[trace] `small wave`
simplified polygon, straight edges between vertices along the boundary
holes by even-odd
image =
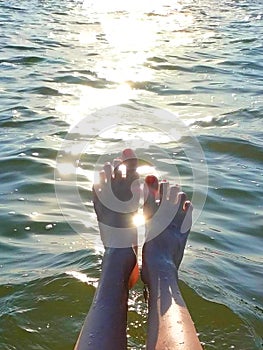
[[[216,105],[205,103],[190,102],[188,101],[186,102],[179,101],[175,102],[169,103],[169,106],[184,107],[192,106],[193,107],[211,108],[218,108],[218,106]],[[195,122],[190,122],[189,125],[195,125]],[[206,120],[201,120],[201,122],[207,120],[205,119]],[[196,121],[197,124],[200,121]],[[211,118],[208,119],[211,120]]]
[[[50,167],[50,164],[47,164],[43,159],[39,159],[35,156],[29,157],[24,153],[22,153],[17,156],[12,156],[6,157],[3,159],[0,158],[0,162],[2,170],[1,176],[5,176],[10,173],[12,173],[16,174],[19,169],[19,173],[18,176],[27,173],[32,176],[39,174],[44,175],[44,173],[50,173],[50,170],[53,171],[53,168]]]
[[[47,96],[60,96],[64,95],[64,94],[60,92],[56,89],[51,88],[46,86],[42,86],[40,87],[30,88],[19,90],[19,92],[27,92],[29,93],[42,95]]]
[[[97,287],[98,283],[98,279],[96,278],[89,277],[85,274],[77,271],[69,270],[71,271],[66,271],[66,274],[73,277],[82,282],[93,285],[95,287]]]
[[[170,63],[170,65],[167,60],[155,58],[153,60],[153,58],[147,61],[157,62],[155,63],[159,63],[155,65],[148,63],[145,64],[146,67],[149,68],[156,70],[172,70],[180,72],[186,72],[188,73],[192,71],[193,69],[192,67],[188,67],[181,65],[175,65]],[[164,64],[164,62],[167,62],[167,63]],[[162,64],[159,64],[160,63]]]
[[[105,79],[97,79],[91,78],[91,79],[86,76],[65,75],[64,75],[60,77],[55,77],[53,81],[57,83],[62,83],[73,84],[89,86],[95,88],[105,88],[109,86],[110,82]]]
[[[259,62],[255,62],[247,61],[243,60],[235,61],[224,60],[224,61],[218,63],[218,65],[223,66],[232,66],[237,67],[237,66],[241,67],[245,71],[243,73],[245,76],[247,72],[245,70],[253,70],[256,71],[261,72],[263,68],[262,64]]]
[[[263,150],[256,144],[250,141],[243,139],[239,138],[225,137],[218,137],[212,136],[206,135],[208,136],[204,136],[200,139],[202,148],[210,152],[220,153],[227,154],[229,158],[229,156],[235,156],[236,159],[253,160],[260,163],[263,158]]]
[[[167,62],[167,59],[161,57],[155,56],[148,58],[148,61],[150,61],[158,63],[162,63]]]
[[[13,44],[13,45],[8,44],[10,45],[5,45],[4,49],[11,49],[21,51],[33,51],[38,49],[38,48],[33,46],[17,45]]]
[[[17,56],[19,57],[15,57],[8,59],[0,59],[0,64],[5,63],[15,64],[24,65],[32,65],[45,61],[45,58],[37,56]]]
[[[205,118],[201,120],[194,121],[194,122],[189,125],[192,126],[206,128],[210,128],[223,127],[232,126],[236,124],[235,122],[225,117],[217,117],[213,118],[208,117],[210,118]]]
[[[26,12],[26,9],[19,7],[10,5],[2,4],[1,3],[1,8],[3,8],[7,10],[17,11],[22,12]]]
[[[7,116],[1,117],[0,121],[0,125],[1,127],[12,128],[21,128],[32,125],[35,125],[37,120],[38,125],[42,123],[43,122],[49,121],[53,119],[52,117],[48,117],[36,118],[32,119],[27,117],[29,119],[19,120],[13,117],[13,115],[9,116]],[[11,108],[6,110],[3,112],[12,111],[16,111],[17,109],[16,109]],[[31,110],[25,109],[26,112],[27,110],[27,115],[32,114],[33,114]],[[1,110],[0,114],[2,112]]]
[[[259,39],[255,37],[253,38],[245,38],[239,39],[241,38],[230,40],[230,43],[234,44],[238,43],[239,44],[248,44],[256,42]]]

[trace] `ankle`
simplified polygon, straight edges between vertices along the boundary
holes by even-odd
[[[107,271],[108,272],[112,275],[122,275],[127,279],[128,279],[136,263],[136,257],[134,252],[132,248],[105,248],[105,251],[103,259],[102,267],[103,271]]]
[[[173,259],[169,258],[161,254],[157,256],[153,256],[144,257],[143,261],[142,270],[142,278],[143,282],[149,286],[156,285],[157,280],[158,281],[166,280],[170,279],[178,281],[178,271]]]

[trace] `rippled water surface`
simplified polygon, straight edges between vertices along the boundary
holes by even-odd
[[[152,165],[160,178],[180,182],[195,204],[195,220],[180,274],[182,291],[199,333],[205,349],[227,349],[250,350],[262,349],[263,310],[262,245],[263,222],[262,213],[263,141],[262,135],[263,87],[263,5],[261,0],[220,1],[206,0],[177,2],[166,0],[126,3],[115,0],[111,1],[12,1],[1,0],[0,5],[0,247],[0,349],[65,350],[72,349],[92,299],[100,272],[102,249],[91,201],[91,190],[94,169],[109,155],[116,156],[123,147],[132,146],[145,161]],[[129,349],[143,349],[145,341],[146,308],[140,283],[131,293],[128,324]]]

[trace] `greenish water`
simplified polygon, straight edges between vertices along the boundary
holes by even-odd
[[[261,1],[187,1],[181,2],[161,1],[151,4],[125,4],[115,1],[108,3],[85,1],[5,1],[0,1],[0,286],[0,349],[7,350],[60,350],[72,349],[94,294],[94,281],[99,278],[102,249],[91,201],[91,189],[95,165],[101,161],[101,155],[115,154],[130,143],[154,165],[159,176],[173,182],[179,179],[188,195],[197,194],[196,217],[180,273],[182,291],[199,333],[205,349],[227,349],[250,350],[262,349],[263,309],[262,246],[263,226],[262,207],[263,149],[262,126],[263,100],[263,68],[262,64],[263,6]],[[131,293],[129,303],[129,349],[143,349],[145,342],[146,308],[140,283]],[[85,146],[85,150],[76,152],[78,179],[72,184],[72,169],[64,167],[64,182],[56,174],[59,162],[58,154],[66,148],[65,138]],[[203,150],[202,156],[192,148],[187,137],[172,138],[180,120]],[[194,174],[194,160],[208,178],[208,185]],[[79,202],[72,198],[72,187],[80,192]],[[169,115],[155,113],[157,108],[169,111]],[[207,196],[203,209],[197,203]],[[122,107],[101,110],[114,104]],[[200,156],[189,160],[189,153]],[[82,120],[86,120],[84,129],[80,127]]]

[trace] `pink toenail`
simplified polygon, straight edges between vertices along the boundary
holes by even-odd
[[[187,211],[191,204],[191,202],[189,201],[185,201],[184,205],[183,206],[183,210],[186,211]]]
[[[158,184],[158,179],[153,175],[148,175],[145,179],[145,183],[147,184],[150,191],[152,191],[157,192],[158,190],[159,182]]]
[[[126,159],[133,158],[137,157],[136,156],[133,150],[128,148],[124,150],[123,151],[123,155],[125,158]]]
[[[157,178],[153,175],[149,175],[145,178],[145,182],[149,185],[152,185],[156,183],[158,183],[158,182]]]

